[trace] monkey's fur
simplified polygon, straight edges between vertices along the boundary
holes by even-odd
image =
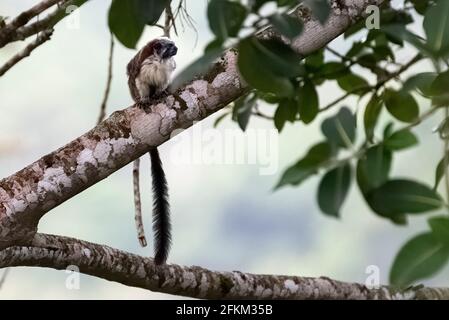
[[[133,100],[141,106],[144,107],[159,98],[165,93],[170,81],[171,74],[176,66],[173,56],[177,54],[177,48],[172,40],[162,37],[151,41],[142,48],[127,65],[128,84]],[[153,206],[153,223],[154,239],[155,263],[159,265],[166,262],[170,248],[171,242],[171,234],[170,213],[168,199],[168,188],[167,183],[157,148],[152,148],[150,152],[152,171],[152,184],[154,197]]]

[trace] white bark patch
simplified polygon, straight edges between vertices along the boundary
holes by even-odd
[[[138,269],[136,273],[137,276],[143,279],[144,277],[145,279],[146,275],[145,269],[143,264],[140,264]]]
[[[161,116],[157,113],[149,113],[151,114],[141,115],[134,118],[136,119],[130,123],[132,137],[141,143],[146,145],[153,146],[157,145],[163,141],[163,136],[159,133],[159,129],[161,125]]]
[[[193,272],[189,272],[185,271],[187,272],[183,272],[183,280],[181,284],[180,285],[181,288],[186,289],[190,287],[194,287],[196,284],[196,280],[195,275]]]
[[[133,144],[134,141],[133,141],[132,137],[128,137],[130,138],[122,138],[116,139],[112,141],[113,153],[114,155],[121,154],[125,152],[127,147]]]
[[[36,206],[37,208],[38,196],[35,192],[30,192],[30,193],[26,195],[26,200],[31,209],[34,209]]]
[[[206,296],[208,290],[210,285],[208,279],[206,275],[206,273],[202,273],[200,285],[199,287],[200,291],[200,296]]]
[[[238,89],[240,86],[240,82],[238,77],[236,77],[237,70],[236,67],[237,63],[236,58],[236,54],[230,50],[226,52],[224,57],[226,62],[226,70],[220,73],[216,76],[212,82],[212,88],[218,88],[232,84],[234,84]]]
[[[284,284],[285,288],[291,292],[292,293],[296,293],[298,291],[299,287],[293,280],[289,279],[287,280],[285,280]]]
[[[63,188],[71,188],[71,180],[65,173],[63,167],[57,167],[55,168],[52,167],[45,169],[42,180],[38,182],[37,189],[37,193],[40,195],[47,192],[53,193],[59,195],[63,195]]]
[[[189,90],[185,90],[180,94],[180,98],[184,100],[186,104],[187,108],[184,112],[184,115],[188,118],[186,119],[192,120],[199,119],[200,111],[198,104],[198,100],[196,96],[188,91]]]
[[[164,135],[168,135],[173,129],[176,124],[176,118],[177,114],[175,110],[168,106],[172,104],[166,104],[160,103],[153,107],[153,111],[158,113],[161,117],[161,121],[160,132]]]
[[[82,252],[83,254],[84,255],[88,258],[92,257],[91,256],[91,251],[87,248],[83,248]]]
[[[269,289],[265,289],[262,293],[261,297],[263,298],[267,298],[272,296],[273,291],[272,290],[268,288]]]
[[[76,160],[78,165],[77,164],[76,173],[83,182],[87,182],[88,181],[88,177],[86,175],[86,171],[88,167],[88,165],[93,165],[91,166],[97,167],[97,161],[94,157],[93,152],[92,150],[86,148],[80,152]]]
[[[111,142],[109,138],[104,140],[100,141],[96,146],[93,152],[93,155],[96,160],[100,163],[106,163],[109,157],[112,150]]]
[[[393,300],[410,300],[414,299],[416,295],[413,291],[410,290],[403,293],[399,293],[399,292],[394,294],[391,298]]]
[[[192,84],[187,86],[186,88],[188,91],[191,87],[195,92],[195,94],[199,97],[205,98],[208,97],[208,93],[207,90],[209,83],[205,80],[197,80],[192,83]]]

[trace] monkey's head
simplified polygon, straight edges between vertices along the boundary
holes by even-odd
[[[168,38],[164,37],[160,37],[155,39],[151,41],[143,48],[142,55],[144,59],[153,55],[160,57],[160,59],[165,60],[170,58],[176,55],[178,49],[172,40]]]

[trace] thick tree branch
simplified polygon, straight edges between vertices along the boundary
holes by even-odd
[[[37,229],[37,225],[41,216],[56,206],[108,176],[133,160],[137,159],[151,148],[158,146],[170,138],[170,135],[178,129],[190,127],[195,121],[199,121],[227,105],[248,90],[246,83],[241,79],[236,66],[237,54],[235,50],[229,50],[214,64],[208,72],[151,107],[151,112],[147,113],[135,106],[114,113],[107,119],[99,124],[90,131],[61,148],[45,156],[15,174],[0,181],[0,249],[13,245],[30,242]],[[378,4],[380,0],[348,0],[334,2],[333,9],[327,22],[322,25],[310,17],[310,12],[300,9],[293,14],[304,20],[304,32],[290,45],[301,55],[305,55],[324,46],[340,34],[364,14],[365,7],[369,4]],[[264,37],[280,37],[271,29],[267,29],[260,35]]]
[[[10,247],[0,252],[0,268],[8,266],[31,266],[46,267],[63,270],[72,265],[77,266],[82,273],[121,283],[130,286],[142,288],[157,292],[186,296],[196,298],[219,299],[449,299],[449,289],[425,288],[410,289],[402,292],[386,286],[370,289],[364,285],[356,283],[347,283],[330,279],[326,277],[315,278],[281,275],[259,275],[235,271],[231,272],[218,272],[195,266],[187,267],[171,264],[156,266],[151,258],[143,257],[113,248],[66,237],[42,234],[36,234],[34,241],[28,246]]]
[[[312,298],[316,297],[387,298],[388,294],[381,290],[374,293],[359,285],[341,283],[323,278],[315,279],[280,276],[261,276],[238,273],[215,273],[198,267],[184,268],[174,265],[154,269],[151,259],[143,258],[114,249],[77,240],[36,234],[39,219],[48,211],[91,186],[170,138],[177,130],[187,128],[222,108],[249,90],[247,85],[240,76],[236,66],[237,52],[232,48],[211,66],[209,71],[160,101],[152,105],[149,113],[135,106],[116,112],[85,134],[57,150],[45,156],[18,172],[0,181],[0,251],[0,266],[37,265],[63,269],[69,264],[79,265],[83,272],[126,284],[139,286],[163,292],[200,297],[252,298],[257,297]],[[323,47],[363,16],[367,5],[378,4],[383,0],[334,0],[330,17],[323,26],[311,17],[309,11],[301,7],[293,14],[304,21],[304,32],[290,44],[299,55],[304,56]],[[267,29],[259,35],[266,38],[281,38],[273,29]],[[56,249],[47,247],[49,242],[55,244]]]

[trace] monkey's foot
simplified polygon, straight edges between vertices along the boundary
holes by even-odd
[[[146,112],[148,113],[150,110],[151,103],[150,103],[149,99],[143,99],[145,100],[138,101],[136,104],[136,106],[140,108]]]

